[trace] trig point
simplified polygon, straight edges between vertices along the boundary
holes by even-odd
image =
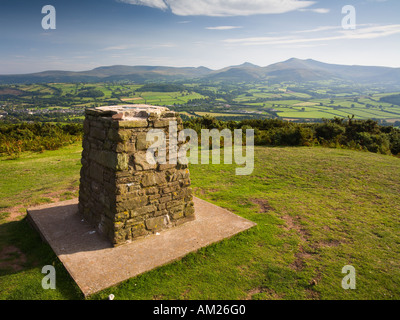
[[[175,121],[179,131],[183,129],[179,114],[171,111],[167,108],[147,105],[128,105],[91,108],[86,110],[86,115],[84,123],[84,133],[79,198],[79,211],[83,218],[109,239],[115,247],[135,239],[164,229],[173,227],[194,219],[194,207],[189,172],[187,165],[177,164],[149,164],[146,158],[147,150],[152,143],[146,140],[147,133],[152,129],[160,129],[164,131],[168,148],[170,122]]]
[[[235,235],[254,226],[255,224],[224,209],[192,196],[188,167],[170,159],[174,156],[172,145],[180,149],[181,144],[175,145],[177,131],[182,129],[182,121],[177,114],[163,107],[143,105],[130,105],[92,108],[87,110],[85,119],[79,199],[75,199],[28,208],[28,219],[54,251],[86,297],[87,296],[165,264],[169,263],[201,248]],[[166,149],[170,163],[148,163],[146,155],[149,146],[153,148],[153,141],[147,142],[147,133],[152,129],[159,129],[166,139],[161,148],[156,149],[161,154]],[[171,121],[176,130],[169,130]]]

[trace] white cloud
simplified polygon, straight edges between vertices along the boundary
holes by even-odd
[[[343,27],[339,25],[335,26],[321,26],[316,28],[303,30],[298,30],[291,32],[294,33],[318,33],[326,31],[331,31],[335,30],[338,31],[342,31],[343,29]],[[361,27],[376,27],[380,25],[375,24],[357,24],[357,28],[359,29]]]
[[[151,49],[159,47],[162,48],[171,48],[176,47],[176,45],[171,43],[167,43],[163,44],[157,44],[152,46]]]
[[[392,25],[385,25],[381,26],[377,25],[363,28],[358,28],[354,30],[342,30],[341,32],[343,37],[347,39],[374,39],[394,35],[400,33],[400,24],[394,24]]]
[[[247,46],[258,45],[291,44],[300,44],[318,42],[322,42],[338,40],[348,40],[371,39],[375,39],[389,36],[397,34],[400,34],[400,24],[395,24],[393,25],[387,25],[379,26],[379,25],[364,27],[353,30],[340,30],[332,36],[306,38],[293,36],[267,37],[258,37],[240,38],[223,40],[224,43],[228,44],[247,45]],[[316,32],[314,28],[311,32]]]
[[[117,1],[122,2],[134,5],[139,5],[146,6],[150,7],[164,10],[168,9],[168,7],[164,0],[119,0]]]
[[[147,49],[164,48],[171,48],[176,47],[176,44],[170,43],[157,43],[155,44],[145,44],[147,45],[139,44],[124,44],[111,46],[100,49],[100,51],[122,51],[131,49],[135,48],[139,48],[149,50]]]
[[[103,51],[111,51],[122,50],[126,50],[134,47],[137,45],[126,44],[122,44],[124,45],[119,45],[106,47],[100,50]]]
[[[308,11],[318,13],[325,14],[330,12],[330,9],[326,8],[316,8],[314,9],[299,9],[299,11]]]
[[[206,29],[211,30],[230,30],[234,29],[243,28],[240,26],[219,26],[215,27],[206,27]]]
[[[309,33],[320,32],[324,31],[339,30],[343,28],[340,26],[320,26],[322,27],[313,28],[315,29],[299,30],[293,31],[293,33]]]
[[[293,49],[308,48],[312,48],[325,46],[329,45],[325,43],[320,43],[318,44],[296,44],[282,45],[278,46],[281,48],[288,49]]]
[[[315,1],[301,0],[217,0],[119,0],[117,1],[128,3],[135,5],[142,5],[165,10],[168,8],[175,14],[181,16],[213,16],[217,17],[236,16],[248,16],[258,14],[279,14],[306,8],[315,3]],[[312,9],[315,10],[327,10],[325,9]]]

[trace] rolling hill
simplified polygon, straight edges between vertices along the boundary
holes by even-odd
[[[400,68],[396,68],[369,66],[354,66],[331,64],[325,63],[310,59],[304,60],[293,58],[283,62],[274,64],[264,68],[264,74],[275,77],[275,80],[284,81],[290,81],[296,78],[305,81],[332,80],[338,80],[351,81],[359,83],[375,83],[400,84]]]
[[[400,85],[400,68],[369,66],[357,66],[330,64],[310,59],[304,60],[293,58],[288,60],[262,67],[249,63],[228,67],[218,70],[212,70],[205,67],[185,67],[141,66],[126,66],[122,65],[98,67],[92,70],[78,72],[66,71],[47,71],[29,74],[7,75],[0,75],[0,84],[21,83],[40,83],[63,82],[67,83],[84,82],[102,82],[128,80],[140,83],[155,81],[193,80],[214,81],[244,82],[267,81],[272,83],[289,82],[302,82],[330,80],[350,82],[362,84]]]

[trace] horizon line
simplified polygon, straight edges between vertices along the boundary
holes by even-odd
[[[218,69],[214,69],[203,65],[197,66],[181,66],[159,65],[149,65],[145,64],[135,65],[126,65],[122,64],[108,65],[100,65],[91,69],[75,70],[48,69],[40,71],[25,73],[14,73],[0,74],[0,76],[8,76],[29,75],[48,72],[73,72],[75,73],[92,71],[96,69],[103,68],[108,68],[120,66],[123,67],[156,67],[179,68],[205,68],[214,71],[222,70],[222,69],[241,66],[245,64],[251,64],[255,66],[260,68],[264,68],[278,63],[283,63],[292,60],[297,60],[306,61],[310,60],[322,63],[334,65],[349,66],[375,67],[389,68],[396,69],[400,69],[400,67],[389,66],[381,65],[371,65],[351,64],[347,64],[331,63],[309,58],[304,59],[292,57],[286,60],[276,62],[263,66],[258,65],[248,61],[238,64],[226,66]]]

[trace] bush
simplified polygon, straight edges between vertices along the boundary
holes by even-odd
[[[342,126],[336,123],[332,122],[325,122],[325,123],[317,125],[315,129],[316,135],[317,138],[327,140],[335,140],[340,137],[345,133],[346,129]]]
[[[389,135],[390,143],[391,154],[396,155],[400,154],[400,131],[398,130],[394,131],[394,129]]]
[[[21,123],[23,124],[6,125],[0,126],[0,154],[4,154],[12,158],[18,158],[21,152],[28,151],[41,152],[45,150],[54,150],[66,145],[70,144],[76,141],[81,140],[83,131],[82,125],[74,124],[63,125],[59,124],[55,125],[47,123]]]
[[[279,128],[275,130],[272,136],[273,145],[292,146],[300,145],[301,138],[301,134],[297,128],[290,127],[286,127],[288,128]]]
[[[251,128],[255,129],[255,145],[292,146],[306,146],[321,145],[326,147],[337,148],[343,147],[358,150],[367,150],[371,152],[396,155],[400,153],[400,129],[388,126],[380,126],[376,121],[370,120],[360,120],[336,118],[315,124],[297,123],[288,122],[277,119],[256,119],[237,121],[221,121],[209,116],[201,118],[193,118],[184,123],[185,127],[194,129],[200,134],[201,129],[211,129],[215,128],[221,130],[227,128],[231,130]]]
[[[387,135],[383,134],[371,134],[367,132],[359,132],[361,133],[357,133],[356,143],[357,141],[362,147],[366,148],[370,152],[386,154],[390,154],[390,143],[389,138]]]

